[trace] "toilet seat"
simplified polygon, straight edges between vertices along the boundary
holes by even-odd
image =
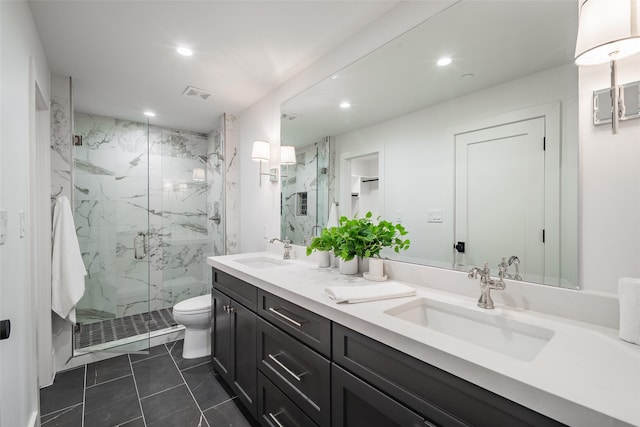
[[[207,294],[182,301],[176,304],[173,308],[174,313],[186,315],[194,314],[200,314],[208,312],[211,312],[211,296]]]

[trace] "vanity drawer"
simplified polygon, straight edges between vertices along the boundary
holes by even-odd
[[[263,317],[327,357],[330,357],[331,351],[331,322],[327,319],[295,304],[261,290],[257,293],[259,298],[258,311],[259,315]]]
[[[322,427],[328,427],[330,423],[330,361],[316,352],[262,319],[258,319],[258,369],[281,390],[316,423]]]
[[[481,426],[494,427],[545,426],[564,426],[558,422],[426,363],[344,327],[333,323],[333,358],[335,362],[442,427]]]
[[[242,280],[214,268],[213,271],[213,286],[217,288],[246,307],[255,312],[257,308],[257,288],[254,286]]]
[[[307,416],[268,379],[260,372],[258,374],[258,419],[261,425],[265,427],[314,427],[317,425]]]

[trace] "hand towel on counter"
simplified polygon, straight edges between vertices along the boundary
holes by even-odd
[[[58,196],[54,208],[52,234],[52,310],[61,317],[75,323],[75,307],[85,291],[85,284],[84,277],[87,273],[82,258],[69,201],[66,196]]]
[[[630,278],[620,278],[618,284],[618,291],[620,310],[620,318],[619,337],[623,340],[636,344],[640,344],[640,279]]]
[[[333,300],[337,303],[357,303],[395,298],[412,296],[416,295],[416,289],[403,285],[399,283],[387,282],[385,283],[368,285],[354,286],[346,286],[330,287],[325,289],[325,293]]]

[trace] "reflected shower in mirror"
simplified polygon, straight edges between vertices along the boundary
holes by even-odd
[[[296,158],[294,164],[281,164],[281,239],[287,238],[295,244],[306,245],[313,236],[318,236],[327,221],[330,196],[330,188],[332,188],[335,155],[330,137],[325,137],[316,142],[296,148]],[[291,141],[283,139],[282,146],[291,146]]]
[[[411,248],[403,254],[384,253],[388,258],[463,271],[487,261],[495,273],[502,258],[519,260],[507,270],[514,280],[518,276],[527,281],[571,288],[578,288],[577,202],[578,184],[577,98],[578,88],[577,69],[573,63],[578,11],[577,2],[476,1],[457,3],[365,57],[282,104],[281,136],[287,144],[305,147],[326,135],[334,137],[338,166],[335,170],[340,215],[352,215],[351,164],[361,153],[380,152],[377,182],[378,213],[387,219],[402,223],[410,231]],[[449,65],[438,65],[438,59],[451,58]],[[349,100],[350,108],[339,106]]]

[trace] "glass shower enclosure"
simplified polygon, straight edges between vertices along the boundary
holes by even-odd
[[[214,253],[208,230],[207,216],[208,174],[208,137],[202,134],[161,128],[142,123],[81,113],[75,113],[74,164],[74,215],[80,247],[87,271],[85,294],[77,306],[78,331],[74,335],[75,354],[97,351],[136,351],[148,348],[151,336],[179,330],[172,316],[172,307],[179,301],[209,292],[209,269],[206,265],[206,257]]]

